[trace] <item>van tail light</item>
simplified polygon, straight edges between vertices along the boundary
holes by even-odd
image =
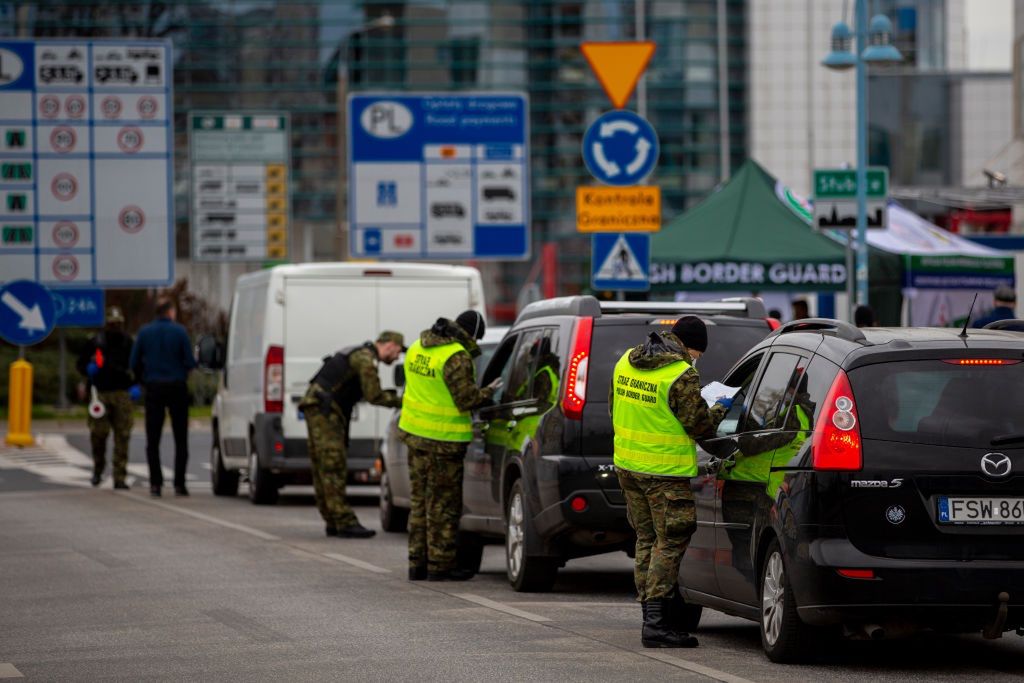
[[[772,332],[776,330],[781,326],[781,321],[773,317],[767,317],[764,319]]]
[[[266,353],[264,367],[264,413],[283,413],[284,391],[284,349],[280,346],[269,346]]]
[[[836,470],[851,471],[861,469],[863,464],[861,439],[858,416],[853,394],[847,374],[840,369],[828,393],[814,432],[812,442],[812,465],[815,470]]]
[[[569,362],[562,405],[564,415],[569,419],[580,420],[585,405],[593,322],[593,318],[587,317],[581,317],[577,319]]]

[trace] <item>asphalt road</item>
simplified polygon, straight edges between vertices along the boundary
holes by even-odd
[[[258,508],[243,498],[216,498],[196,480],[192,497],[150,500],[142,483],[126,493],[88,487],[88,457],[65,444],[83,444],[80,434],[48,438],[41,449],[0,452],[0,677],[17,673],[36,680],[120,679],[457,681],[468,680],[609,681],[678,679],[700,681],[851,681],[1018,680],[1024,669],[1024,639],[1011,635],[1000,640],[930,635],[904,641],[835,643],[817,664],[785,667],[769,663],[761,652],[757,627],[750,623],[706,610],[697,650],[644,650],[639,643],[639,608],[633,600],[629,559],[620,554],[570,562],[551,594],[515,594],[507,585],[500,546],[486,549],[482,574],[466,583],[407,582],[404,534],[381,534],[369,540],[327,539],[308,493],[286,489],[278,506]],[[362,523],[380,530],[374,498],[355,500]],[[205,479],[203,433],[195,432],[194,474]],[[132,464],[142,464],[141,440],[133,441]]]

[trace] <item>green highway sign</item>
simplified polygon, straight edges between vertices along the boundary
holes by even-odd
[[[855,199],[857,192],[857,174],[856,169],[814,169],[814,199]],[[867,190],[866,195],[868,199],[884,199],[888,196],[889,174],[888,169],[884,167],[869,167],[867,171]]]

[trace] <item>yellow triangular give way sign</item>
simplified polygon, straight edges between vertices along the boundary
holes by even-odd
[[[655,50],[655,43],[648,41],[635,41],[631,42],[586,42],[581,44],[581,50],[615,108],[623,108],[632,94],[637,82],[647,66]]]

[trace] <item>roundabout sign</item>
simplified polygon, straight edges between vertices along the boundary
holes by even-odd
[[[652,172],[657,163],[659,148],[657,134],[649,122],[639,115],[627,110],[614,110],[601,115],[587,130],[583,139],[583,157],[586,167],[596,179],[607,184],[621,186],[636,185]]]

